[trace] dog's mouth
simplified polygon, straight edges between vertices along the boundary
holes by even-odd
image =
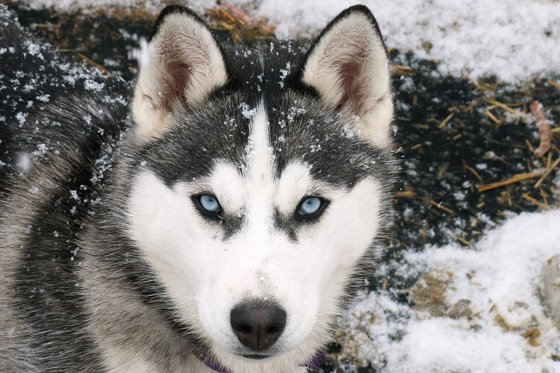
[[[207,366],[212,369],[220,373],[231,373],[228,369],[222,366],[208,354],[204,353],[202,349],[198,349],[193,352],[196,357]],[[300,365],[301,367],[312,368],[317,368],[325,361],[326,355],[326,351],[323,349],[319,349],[316,353],[307,363]],[[252,354],[239,354],[239,356],[249,359],[258,360],[262,360],[273,356],[274,355]]]
[[[271,357],[271,355],[267,355],[251,354],[242,354],[244,355],[239,355],[245,358],[257,360],[261,360],[264,359]]]

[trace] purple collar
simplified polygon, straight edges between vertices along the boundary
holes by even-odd
[[[197,348],[194,352],[193,350],[194,355],[207,366],[217,372],[222,373],[233,373],[226,368],[222,366],[217,362],[209,355],[208,355],[201,349],[195,344]],[[326,357],[326,350],[320,349],[310,360],[300,367],[313,368],[317,368],[325,361]]]

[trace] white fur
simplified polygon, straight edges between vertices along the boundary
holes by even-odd
[[[391,139],[389,128],[393,118],[393,106],[391,97],[390,80],[387,57],[380,35],[375,31],[371,22],[364,14],[357,12],[348,15],[333,26],[319,41],[310,55],[305,66],[303,77],[303,81],[317,89],[325,103],[335,109],[343,101],[342,112],[348,114],[356,129],[360,134],[377,146],[386,147],[390,145]],[[344,80],[351,80],[351,89],[345,90]],[[349,93],[358,97],[352,97],[345,102],[345,97]]]
[[[250,142],[247,149],[248,165],[247,170],[238,170],[233,164],[218,163],[209,177],[169,188],[151,170],[145,169],[135,178],[128,210],[132,237],[167,290],[184,320],[198,332],[211,347],[213,355],[225,366],[236,372],[290,372],[303,371],[296,366],[307,361],[329,338],[328,325],[339,311],[337,301],[354,266],[371,244],[378,227],[379,183],[372,179],[365,179],[349,190],[341,190],[312,178],[308,166],[297,162],[288,165],[278,179],[274,177],[268,133],[268,119],[261,107],[254,115]],[[259,361],[250,360],[235,355],[246,351],[232,331],[230,324],[230,310],[245,297],[273,298],[287,313],[286,329],[272,348],[278,355]],[[298,242],[292,242],[287,235],[274,226],[273,214],[276,207],[284,216],[291,217],[303,196],[319,195],[332,201],[319,222],[298,232]],[[246,222],[239,233],[225,240],[218,222],[209,222],[197,212],[190,196],[208,190],[216,196],[227,213],[243,214]]]

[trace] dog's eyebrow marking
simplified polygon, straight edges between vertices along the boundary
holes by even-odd
[[[279,211],[283,215],[291,215],[294,211],[297,205],[305,195],[312,193],[315,188],[310,172],[310,166],[298,161],[291,161],[284,169],[279,176],[277,188],[277,192],[275,198],[275,203]]]
[[[244,212],[245,208],[244,185],[243,178],[238,168],[231,163],[223,162],[219,162],[215,165],[208,182],[209,191],[214,193],[218,200],[221,204],[225,212],[225,217],[220,222],[225,234],[224,239],[231,237],[241,229],[245,219]]]
[[[316,185],[310,173],[310,166],[299,161],[291,161],[280,174],[276,184],[277,192],[275,193],[274,200],[275,209],[274,214],[274,225],[276,229],[284,232],[292,242],[297,242],[297,228],[299,224],[294,219],[294,213],[302,198],[312,194],[316,191]]]

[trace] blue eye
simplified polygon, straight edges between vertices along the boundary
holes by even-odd
[[[220,212],[221,211],[221,207],[217,199],[214,197],[210,195],[203,194],[198,197],[198,207],[204,212],[211,214],[216,214]]]
[[[300,204],[297,211],[297,217],[304,220],[309,219],[315,219],[319,217],[328,205],[328,201],[318,197],[309,197],[304,199]]]
[[[306,199],[301,203],[299,211],[300,211],[300,214],[305,215],[310,215],[315,213],[320,209],[322,202],[318,197],[311,197]]]

